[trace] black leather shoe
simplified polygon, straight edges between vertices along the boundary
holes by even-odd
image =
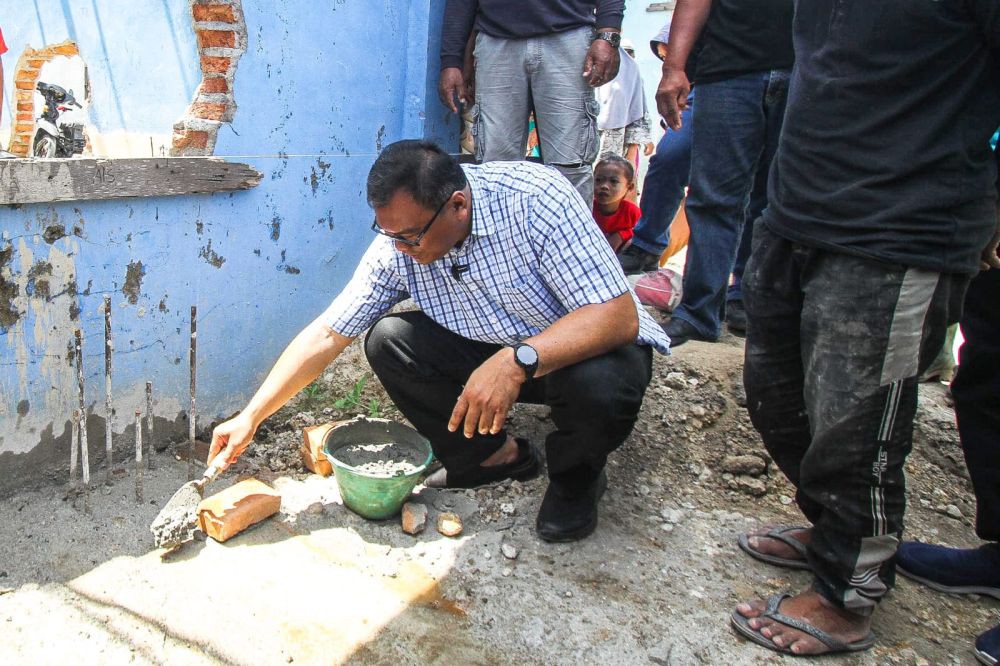
[[[569,494],[557,484],[550,481],[536,519],[536,532],[543,540],[551,542],[570,542],[580,540],[594,532],[598,522],[598,503],[607,486],[606,472],[602,470],[596,479],[581,493]]]
[[[659,256],[645,251],[632,244],[618,255],[618,259],[626,275],[637,274],[657,270],[659,266]]]
[[[690,340],[695,340],[707,342],[717,342],[718,338],[713,338],[704,336],[695,329],[693,325],[682,319],[674,317],[666,324],[662,326],[665,332],[670,339],[672,349],[683,344]]]
[[[738,300],[732,300],[727,302],[726,307],[726,323],[729,330],[736,333],[745,333],[747,326],[747,315],[742,301]]]
[[[477,466],[460,473],[447,472],[445,488],[473,488],[501,481],[510,480],[527,481],[538,476],[540,469],[540,456],[538,450],[527,439],[515,438],[519,451],[519,457],[510,463],[491,466]]]

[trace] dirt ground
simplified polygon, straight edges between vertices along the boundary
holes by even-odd
[[[224,544],[196,541],[164,560],[153,548],[148,523],[186,476],[173,448],[155,456],[156,470],[145,474],[144,502],[134,501],[135,473],[122,469],[112,485],[93,488],[86,513],[81,497],[65,497],[66,487],[21,493],[0,503],[0,663],[281,663],[477,663],[750,664],[783,663],[786,659],[747,643],[730,630],[727,619],[736,602],[755,596],[807,587],[809,575],[757,563],[736,548],[736,535],[761,524],[800,522],[789,484],[769,461],[747,417],[741,385],[742,339],[727,334],[718,344],[690,343],[655,361],[654,376],[635,432],[612,460],[597,533],[579,544],[549,545],[535,538],[533,526],[545,479],[468,491],[417,490],[430,512],[429,529],[414,538],[401,532],[398,521],[367,522],[343,507],[334,481],[307,474],[297,453],[302,427],[362,413],[398,418],[356,348],[265,424],[251,450],[213,489],[249,473],[272,483],[283,493],[280,514]],[[862,655],[818,660],[829,664],[974,664],[970,646],[976,634],[1000,621],[1000,603],[987,599],[946,597],[901,579],[875,615],[876,648]],[[977,544],[971,524],[975,508],[943,384],[922,385],[914,451],[908,462],[907,537],[965,546]],[[518,407],[512,418],[513,431],[540,443],[551,426],[543,407]],[[460,538],[446,539],[432,528],[434,517],[445,510],[459,513],[466,527]]]

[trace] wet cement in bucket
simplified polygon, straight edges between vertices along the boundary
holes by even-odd
[[[416,445],[398,442],[388,443],[359,443],[346,445],[336,450],[333,454],[337,461],[354,468],[360,473],[376,476],[400,476],[410,474],[417,471],[425,461],[427,454]]]

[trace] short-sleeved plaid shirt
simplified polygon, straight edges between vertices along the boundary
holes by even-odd
[[[639,303],[607,242],[581,198],[569,182],[555,169],[527,162],[495,162],[477,166],[463,165],[472,192],[472,230],[466,241],[438,260],[424,266],[394,249],[392,239],[379,235],[368,249],[350,282],[331,304],[323,318],[332,331],[355,338],[398,303],[409,296],[426,315],[450,331],[473,340],[505,345],[536,335],[573,310],[586,305],[606,302],[630,291],[641,322],[637,342],[667,354],[670,340]],[[462,266],[462,273],[455,273],[453,266]]]

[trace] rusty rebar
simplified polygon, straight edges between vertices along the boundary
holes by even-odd
[[[146,393],[146,412],[148,451],[145,457],[145,464],[147,469],[152,470],[156,468],[153,459],[154,447],[153,430],[154,426],[153,405],[152,382],[147,380],[145,389]]]
[[[105,348],[105,397],[106,419],[105,437],[106,457],[106,473],[105,484],[112,485],[113,447],[113,411],[112,388],[112,365],[113,345],[111,323],[111,297],[107,294],[104,298]]]
[[[144,494],[143,483],[143,464],[142,421],[142,412],[136,409],[135,413],[135,470],[136,478],[135,495],[137,503],[142,503]]]
[[[188,478],[193,479],[195,474],[194,459],[194,446],[196,435],[196,419],[197,415],[196,402],[196,369],[197,347],[197,306],[192,304],[190,318],[190,401],[188,453],[187,457],[188,465]]]

